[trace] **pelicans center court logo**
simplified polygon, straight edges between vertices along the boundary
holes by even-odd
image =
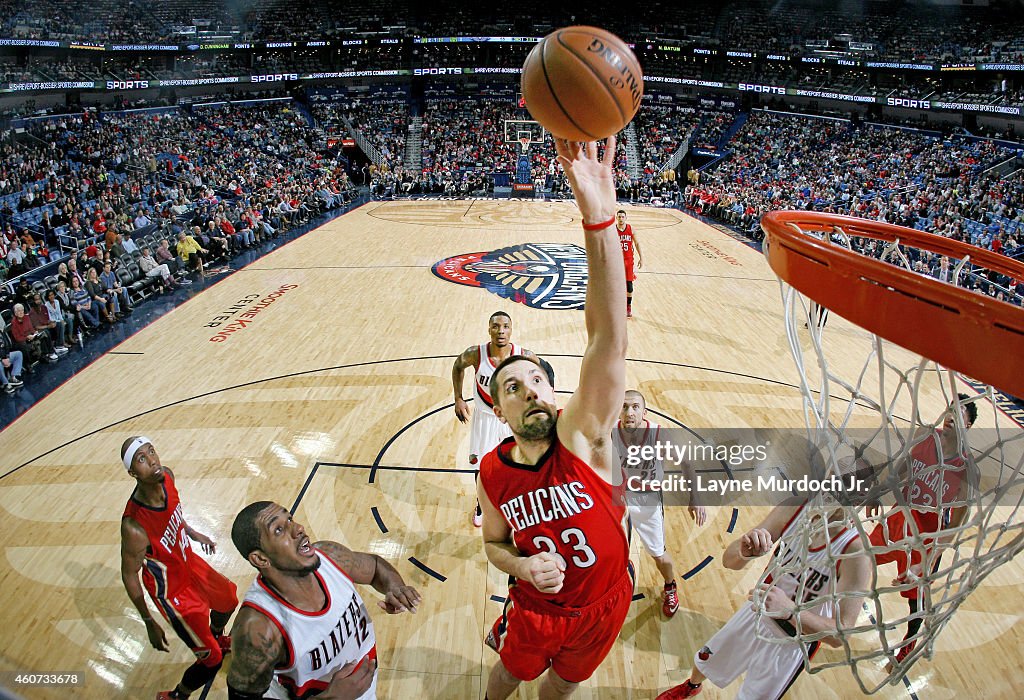
[[[575,244],[545,243],[530,243],[503,248],[489,252],[468,253],[444,259],[434,264],[431,271],[440,278],[461,285],[482,288],[500,297],[538,309],[580,309],[584,308],[587,280],[587,262],[584,248]]]

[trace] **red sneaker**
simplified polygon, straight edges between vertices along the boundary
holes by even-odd
[[[891,673],[894,666],[901,663],[909,656],[916,646],[916,640],[912,640],[900,648],[895,655],[895,663],[891,662],[886,666],[886,672]]]
[[[678,611],[679,603],[677,593],[677,585],[674,581],[664,585],[663,594],[662,612],[666,617],[671,618]]]
[[[689,679],[682,684],[672,688],[664,692],[657,696],[656,700],[679,700],[696,696],[702,691],[702,684],[691,684]]]
[[[174,694],[174,690],[170,691],[162,691],[158,692],[156,696],[156,700],[178,700],[178,696]]]
[[[231,637],[226,634],[220,634],[215,639],[218,644],[223,655],[231,653]]]

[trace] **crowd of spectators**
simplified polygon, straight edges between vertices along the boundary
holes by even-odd
[[[801,53],[823,48],[881,60],[947,60],[1024,61],[1024,15],[1017,9],[984,6],[968,7],[921,6],[896,3],[822,6],[820,2],[743,0],[726,3],[649,0],[641,11],[615,0],[593,0],[588,9],[590,16],[601,17],[601,25],[637,42],[655,37],[726,48]],[[559,26],[582,23],[574,7],[554,5],[538,0],[522,0],[514,6],[416,3],[411,0],[366,0],[356,5],[341,5],[305,0],[260,0],[245,4],[188,0],[137,2],[133,0],[100,0],[86,5],[70,0],[5,0],[0,3],[0,33],[13,37],[119,42],[187,41],[189,36],[179,32],[199,20],[199,28],[242,39],[311,39],[350,38],[375,33],[410,36],[497,35],[539,36]],[[454,46],[422,47],[423,56],[447,66],[464,47]],[[522,59],[521,51],[489,51],[497,65]]]
[[[660,171],[667,161],[682,147],[687,144],[697,122],[697,108],[689,104],[672,104],[670,96],[668,104],[654,99],[645,101],[634,120],[634,126],[638,139],[638,155],[647,179]]]
[[[352,200],[353,189],[343,160],[318,145],[322,138],[289,102],[273,102],[253,106],[223,105],[149,113],[74,114],[34,122],[25,138],[0,145],[0,280],[20,277],[12,297],[5,297],[0,305],[10,340],[20,355],[4,375],[6,388],[18,388],[12,379],[39,362],[57,362],[77,340],[118,321],[154,287],[167,289],[186,282],[188,273],[206,274],[211,263],[227,262],[236,255]],[[62,313],[52,312],[49,326],[41,309],[51,290]]]
[[[700,213],[736,226],[757,236],[761,215],[774,209],[805,209],[856,216],[924,230],[1009,254],[1024,252],[1017,243],[1024,228],[1024,187],[1018,179],[1004,180],[986,173],[987,167],[1014,157],[1015,153],[988,140],[976,140],[954,135],[938,137],[914,130],[866,125],[856,127],[849,122],[755,111],[729,145],[732,155],[715,168],[700,174],[699,183],[687,185],[683,194],[684,205]],[[935,275],[943,264],[939,256],[923,254],[911,261],[919,271]],[[984,290],[996,295],[1001,291],[991,285]]]
[[[820,4],[795,2],[782,5],[764,0],[747,0],[728,5],[721,14],[718,37],[723,46],[781,52],[790,51],[803,52],[822,47],[880,60],[905,61],[969,60],[996,61],[1018,60],[1021,55],[1021,39],[1024,35],[1024,17],[1018,12],[1008,12],[1003,8],[929,6],[926,10],[919,6],[900,3],[870,3],[852,11],[848,8],[823,8]],[[851,49],[851,41],[858,47]]]
[[[468,34],[538,36],[561,24],[578,22],[573,10],[529,0],[527,7],[418,5],[407,0],[386,4],[378,0],[344,7],[307,0],[263,0],[244,6],[225,2],[101,0],[83,7],[68,0],[0,0],[0,35],[113,42],[170,42],[187,44],[199,38],[177,33],[180,22],[195,19],[203,26],[222,27],[235,39],[356,38],[379,32],[411,41],[383,46],[371,40],[348,46],[302,47],[211,54],[186,52],[142,57],[73,52],[56,56],[21,52],[0,61],[0,77],[9,83],[66,80],[109,80],[220,77],[256,73],[300,73],[362,69],[473,67],[519,67],[531,43],[452,42],[411,43],[412,37]],[[645,4],[643,13],[611,0],[600,0],[590,11],[601,14],[603,24],[634,42],[646,74],[730,82],[761,81],[791,87],[832,90],[881,98],[892,95],[1004,106],[1024,106],[1024,87],[1014,76],[892,71],[732,58],[711,60],[688,50],[695,45],[786,53],[795,59],[819,51],[850,58],[895,61],[981,61],[1024,62],[1024,11],[978,7],[927,7],[870,3],[861,9],[848,6],[825,8],[814,2],[773,3],[768,0],[737,0],[728,4],[655,2]]]
[[[156,18],[143,3],[136,3],[131,0],[95,0],[86,4],[75,0],[4,0],[0,5],[0,31],[6,37],[54,40],[70,40],[117,43],[122,42],[130,43],[160,40],[165,34]]]
[[[350,138],[349,124],[354,131],[354,135],[363,139],[362,145],[371,161],[363,165],[356,175],[356,182],[370,187],[371,194],[382,197],[413,193],[421,190],[415,169],[407,169],[405,161],[408,126],[408,106],[404,93],[384,90],[371,96],[313,103],[312,114],[329,138]]]
[[[693,136],[693,145],[702,148],[717,150],[725,133],[734,123],[736,116],[736,112],[724,110],[705,109],[701,110],[700,119]]]
[[[364,136],[379,155],[378,167],[394,170],[403,165],[406,151],[406,140],[408,129],[408,107],[405,100],[400,98],[394,98],[379,102],[369,103],[357,100],[348,105],[347,116],[352,126]]]
[[[483,98],[428,100],[423,116],[420,185],[425,191],[441,191],[452,194],[480,190],[480,176],[494,172],[513,173],[516,168],[519,144],[506,142],[505,121],[511,119],[529,119],[524,111],[517,108],[513,100]],[[547,168],[554,156],[552,142],[546,142],[542,148],[531,147],[532,167],[535,172]]]

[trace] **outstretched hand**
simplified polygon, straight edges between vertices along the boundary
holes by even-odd
[[[418,606],[421,601],[420,595],[414,587],[402,585],[394,588],[387,593],[385,599],[378,602],[378,607],[382,610],[389,614],[395,614],[406,612],[416,613]]]
[[[614,182],[613,166],[616,149],[616,137],[611,135],[606,141],[603,158],[598,159],[597,142],[589,142],[583,143],[556,138],[555,142],[558,158],[575,195],[578,207],[586,223],[599,223],[611,219],[614,215],[617,203]]]

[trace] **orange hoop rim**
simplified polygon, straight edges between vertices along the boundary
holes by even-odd
[[[770,212],[762,217],[760,224],[766,236],[765,254],[774,273],[794,289],[849,321],[882,338],[958,372],[1017,397],[1024,397],[1024,370],[1020,367],[1024,352],[1024,309],[904,268],[877,260],[814,237],[807,232],[833,233],[839,230],[851,237],[862,237],[903,244],[959,260],[968,256],[973,263],[1018,280],[1024,280],[1024,264],[988,250],[941,236],[883,222],[825,213],[787,210]]]

